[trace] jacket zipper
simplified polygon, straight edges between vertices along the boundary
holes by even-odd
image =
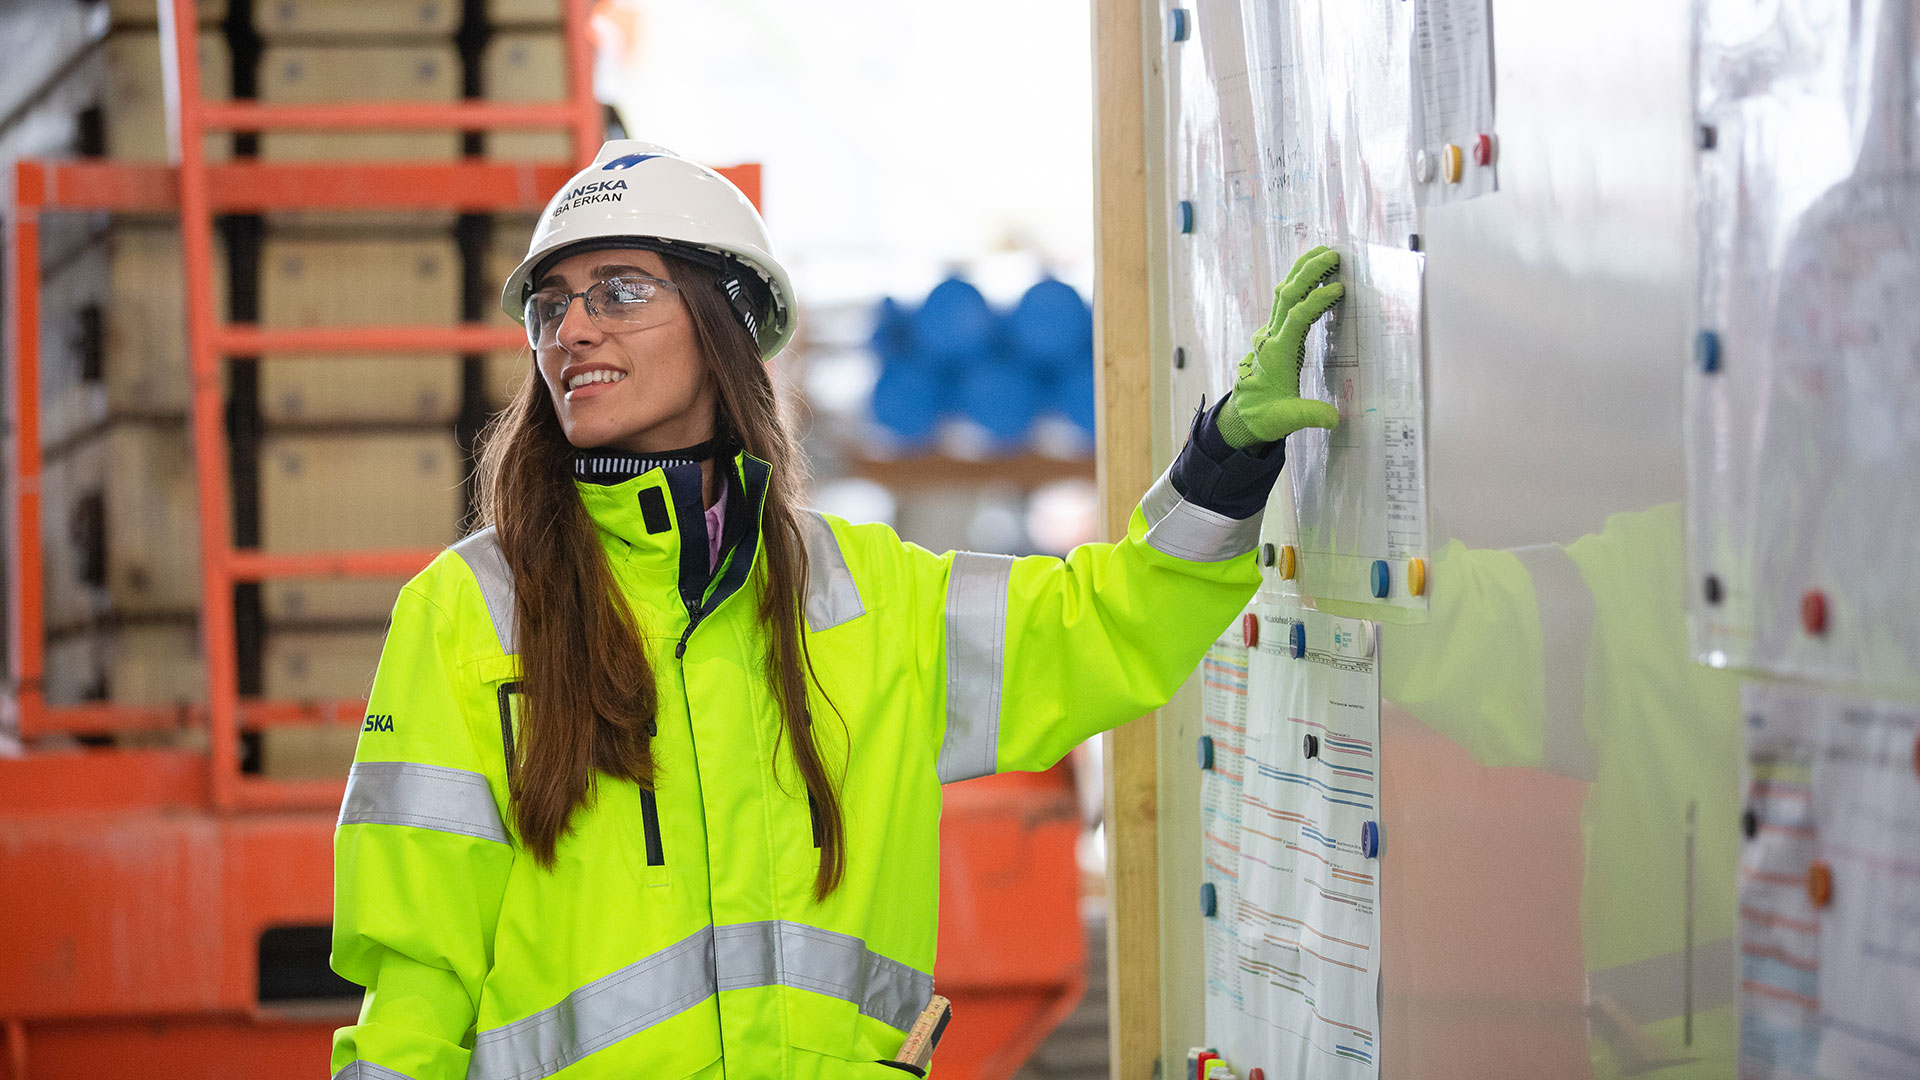
[[[641,797],[647,866],[664,866],[664,857],[655,792],[642,788]]]

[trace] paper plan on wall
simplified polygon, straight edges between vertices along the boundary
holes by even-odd
[[[1274,290],[1300,254],[1321,243],[1341,251],[1346,298],[1310,339],[1302,391],[1339,405],[1343,422],[1331,435],[1313,429],[1288,439],[1290,485],[1267,513],[1267,540],[1296,547],[1302,573],[1291,581],[1269,583],[1284,595],[1365,606],[1370,617],[1410,621],[1424,617],[1426,598],[1407,589],[1407,559],[1427,556],[1422,286],[1425,258],[1414,249],[1418,229],[1411,154],[1413,3],[1356,5],[1335,0],[1307,0],[1281,5],[1239,0],[1210,0],[1191,7],[1188,39],[1168,46],[1174,110],[1169,173],[1178,233],[1171,238],[1172,335],[1181,357],[1171,387],[1180,440],[1193,405],[1225,396],[1254,331],[1269,319]],[[1387,562],[1387,594],[1374,596],[1373,567]],[[1298,505],[1297,515],[1285,511],[1288,493]]]
[[[1841,684],[1919,687],[1920,521],[1900,493],[1920,490],[1920,305],[1920,172],[1911,120],[1919,104],[1912,68],[1920,29],[1914,0],[1731,0],[1698,5],[1699,325],[1686,381],[1691,589],[1696,651],[1707,661]]]
[[[1259,605],[1259,645],[1249,650],[1230,638],[1216,643],[1203,668],[1203,724],[1215,741],[1215,763],[1202,782],[1206,882],[1215,888],[1216,912],[1206,923],[1207,1040],[1242,1074],[1257,1065],[1273,1080],[1307,1077],[1352,1080],[1379,1075],[1379,860],[1362,853],[1363,829],[1379,819],[1379,679],[1372,646],[1378,629],[1370,624],[1295,607]],[[1305,656],[1291,655],[1295,624],[1305,627]]]
[[[1416,0],[1413,115],[1416,191],[1423,206],[1452,202],[1497,190],[1497,140],[1495,136],[1492,21],[1488,0]]]
[[[1304,591],[1321,603],[1362,601],[1423,610],[1425,598],[1411,593],[1405,578],[1408,561],[1427,554],[1427,523],[1420,325],[1422,255],[1404,250],[1369,245],[1347,280],[1348,300],[1309,345],[1325,350],[1323,364],[1302,369],[1302,395],[1335,401],[1343,422],[1334,430],[1307,429],[1288,438],[1289,465],[1299,522],[1297,540]],[[1376,561],[1386,563],[1388,595],[1375,600],[1372,577]]]
[[[1742,863],[1742,1076],[1751,1080],[1818,1077],[1824,1080],[1920,1076],[1920,844],[1920,708],[1776,686],[1748,686],[1743,699],[1749,720],[1749,841]]]

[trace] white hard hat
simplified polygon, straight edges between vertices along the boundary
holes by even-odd
[[[569,251],[629,247],[674,254],[722,269],[721,282],[735,310],[757,342],[763,359],[769,359],[789,342],[795,327],[793,291],[785,270],[772,255],[768,232],[760,215],[743,193],[722,175],[659,146],[635,140],[615,140],[604,143],[593,163],[575,175],[549,202],[536,223],[527,256],[506,280],[501,297],[501,308],[520,321],[536,270]]]

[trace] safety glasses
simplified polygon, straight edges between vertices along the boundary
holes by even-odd
[[[629,274],[606,278],[579,292],[570,293],[557,289],[542,289],[529,294],[524,307],[524,324],[530,344],[537,349],[557,345],[559,328],[575,298],[581,298],[591,322],[603,332],[613,333],[647,328],[671,320],[679,294],[674,283],[650,276]]]

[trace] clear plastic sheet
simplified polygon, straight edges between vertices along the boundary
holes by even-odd
[[[1415,91],[1413,95],[1414,171],[1420,204],[1435,205],[1467,199],[1498,190],[1498,160],[1494,121],[1493,36],[1488,0],[1417,0],[1414,48]]]
[[[1914,135],[1915,6],[1908,0],[1703,0],[1698,9],[1696,49],[1701,247],[1695,364],[1687,379],[1691,592],[1695,647],[1703,661],[1857,685],[1920,687],[1920,526],[1910,494],[1920,488],[1920,197]]]
[[[1310,338],[1301,392],[1338,403],[1343,424],[1331,434],[1308,431],[1289,439],[1290,491],[1281,494],[1267,516],[1267,541],[1296,548],[1300,575],[1290,581],[1270,572],[1270,589],[1320,605],[1355,605],[1344,613],[1417,621],[1427,602],[1408,588],[1410,560],[1427,556],[1425,419],[1421,389],[1423,257],[1418,252],[1410,148],[1412,4],[1354,6],[1331,0],[1278,5],[1221,1],[1190,8],[1187,38],[1170,49],[1172,141],[1169,175],[1175,196],[1171,281],[1173,342],[1185,358],[1172,379],[1175,403],[1216,400],[1227,392],[1253,331],[1269,317],[1273,289],[1304,250],[1321,243],[1340,250],[1347,298]],[[1387,596],[1375,596],[1375,562],[1386,562]],[[1176,442],[1184,433],[1185,415],[1174,416]]]

